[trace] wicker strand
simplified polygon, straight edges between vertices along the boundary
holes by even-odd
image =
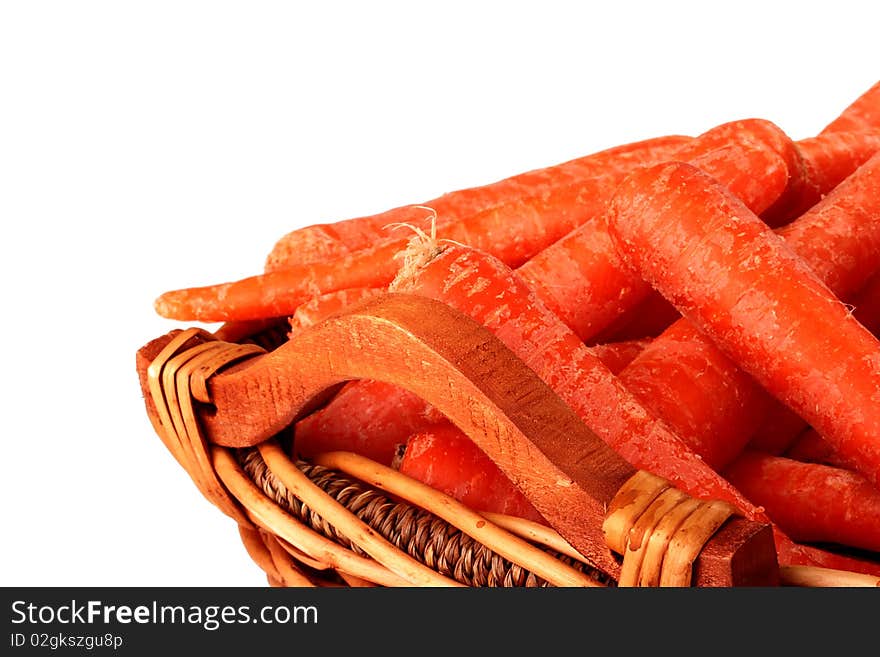
[[[504,586],[527,587],[548,586],[547,582],[522,567],[503,558],[440,518],[411,504],[397,502],[357,480],[346,477],[331,469],[301,461],[296,464],[309,479],[391,543],[414,558],[463,584],[470,586]],[[256,449],[238,450],[238,459],[243,469],[270,499],[321,534],[359,554],[364,554],[363,550],[339,532],[288,490],[269,469]],[[614,585],[606,575],[568,556],[556,554],[557,558],[589,575],[601,583]]]
[[[670,487],[662,491],[632,522],[628,535],[625,539],[626,543],[619,581],[619,585],[624,587],[638,585],[639,579],[647,548],[659,522],[669,511],[687,498],[686,494],[675,488]]]
[[[275,537],[268,536],[264,538],[266,546],[270,554],[281,582],[287,587],[315,587],[313,583],[296,565],[290,554],[286,552]]]
[[[621,486],[608,509],[603,529],[609,547],[624,556],[618,586],[677,587],[690,587],[692,580],[692,565],[700,551],[719,527],[737,512],[732,505],[717,500],[707,501],[694,498],[674,488],[665,480],[645,471],[639,471]]]
[[[782,566],[780,570],[781,579],[783,586],[816,587],[831,587],[852,588],[856,587],[875,588],[880,587],[880,577],[854,572],[811,566]]]
[[[415,585],[426,586],[449,586],[458,584],[398,549],[310,480],[284,453],[276,440],[269,440],[257,447],[264,462],[283,486],[327,522],[335,526],[340,535],[345,535],[352,543],[356,543],[364,552],[390,570]]]
[[[165,445],[190,476],[201,493],[224,513],[246,527],[249,522],[239,506],[230,496],[216,475],[208,453],[208,447],[197,418],[196,403],[210,403],[206,380],[225,366],[265,351],[256,345],[243,345],[212,340],[188,347],[193,337],[209,335],[197,329],[189,329],[179,334],[157,355],[148,368],[148,388],[159,418],[154,427]]]
[[[491,522],[488,518],[449,496],[392,468],[350,451],[330,451],[314,455],[312,461],[356,478],[401,500],[415,504],[441,518],[452,526],[511,562],[519,564],[539,577],[557,586],[597,586],[596,580],[577,569],[573,569],[554,555]]]
[[[385,586],[399,587],[413,585],[404,578],[397,575],[372,559],[362,556],[317,532],[297,520],[280,505],[269,498],[244,470],[229,448],[212,447],[212,457],[218,475],[230,492],[241,504],[249,520],[279,540],[279,544],[287,551],[287,543],[297,548],[290,552],[295,558],[300,551],[308,555],[326,571],[343,571]]]
[[[238,527],[241,540],[247,552],[254,562],[266,573],[267,577],[270,581],[281,581],[281,577],[272,558],[261,531],[255,528],[239,525]]]

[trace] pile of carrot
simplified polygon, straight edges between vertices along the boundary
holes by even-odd
[[[602,439],[636,467],[664,477],[692,496],[729,501],[746,517],[773,523],[780,565],[823,565],[880,577],[880,81],[848,105],[817,134],[794,140],[772,121],[754,117],[724,123],[696,136],[668,135],[617,146],[570,161],[382,213],[293,230],[274,244],[260,273],[233,282],[168,291],[154,305],[161,316],[181,321],[226,322],[218,333],[237,336],[272,319],[286,322],[291,336],[367,298],[389,291],[428,296],[446,303],[486,326],[543,379]],[[326,450],[348,449],[392,466],[477,508],[543,521],[540,515],[486,455],[438,411],[409,391],[377,380],[346,383],[325,405],[291,427],[295,455],[304,459]]]

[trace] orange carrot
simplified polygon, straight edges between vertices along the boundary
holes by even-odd
[[[651,342],[651,338],[640,338],[614,342],[610,342],[594,345],[590,349],[594,355],[611,373],[616,375],[632,362],[644,349]]]
[[[700,170],[681,162],[636,170],[621,186],[610,216],[610,232],[624,258],[745,371],[819,430],[846,461],[876,485],[880,480],[880,409],[875,398],[880,387],[880,341],[855,320],[847,309],[785,242],[736,198]],[[870,201],[857,186],[848,198],[853,208]],[[880,154],[866,164],[880,170]],[[867,187],[876,199],[878,190]]]
[[[862,132],[830,132],[798,141],[797,145],[805,164],[807,184],[804,189],[804,196],[793,211],[794,215],[805,212],[839,184],[880,149],[880,124],[874,130]]]
[[[607,233],[606,220],[599,215],[541,252],[520,267],[519,273],[549,307],[584,341],[590,341],[651,294],[652,290],[621,262]],[[753,119],[727,123],[711,129],[680,149],[674,159],[691,162],[704,168],[739,195],[757,212],[763,211],[784,193],[792,177],[789,165],[802,174],[803,167],[793,143],[778,127],[768,121]],[[797,187],[803,183],[795,176]]]
[[[328,223],[310,225],[288,232],[274,244],[266,259],[264,271],[270,272],[289,267],[336,259],[373,247],[378,243],[395,238],[390,228],[401,223],[421,225],[426,215],[427,206],[436,211],[439,226],[451,218],[447,212],[441,215],[436,200],[424,205],[407,205],[376,214]]]
[[[352,305],[383,292],[383,288],[362,287],[339,290],[316,296],[298,306],[289,318],[290,330],[291,335],[347,308]]]
[[[444,416],[418,396],[388,383],[370,380],[348,382],[335,396],[327,407],[317,410],[295,424],[293,450],[298,457],[309,458],[324,451],[343,450],[356,452],[385,465],[391,465],[399,447],[413,434],[426,431],[445,420]]]
[[[631,310],[624,312],[607,327],[590,340],[605,341],[613,342],[656,337],[681,317],[677,309],[660,295],[652,291],[647,298]]]
[[[409,438],[398,466],[399,471],[451,496],[473,509],[513,515],[546,524],[544,518],[489,457],[466,435],[449,422],[444,422]]]
[[[444,237],[488,251],[515,268],[580,225],[595,220],[597,228],[582,235],[578,247],[582,254],[592,253],[597,264],[586,272],[583,263],[566,275],[565,258],[555,263],[555,274],[566,287],[590,279],[590,310],[604,311],[607,323],[613,320],[627,288],[635,289],[633,304],[651,291],[637,279],[621,281],[622,269],[616,261],[600,216],[617,184],[632,168],[675,157],[694,161],[718,177],[758,212],[774,201],[801,176],[792,176],[788,163],[795,160],[802,169],[796,147],[778,127],[768,121],[754,119],[727,123],[683,144],[680,137],[664,138],[620,146],[565,165],[524,175],[514,186],[521,191],[511,196],[509,179],[478,190],[482,205],[473,205],[471,189],[456,193],[466,208],[486,208],[445,223]],[[158,314],[178,320],[219,321],[244,320],[289,314],[301,303],[314,295],[352,287],[378,287],[386,285],[397,269],[392,256],[406,245],[401,239],[382,240],[370,249],[350,253],[333,260],[302,263],[229,283],[166,292],[155,301]],[[545,271],[541,279],[546,299],[562,288],[548,281]],[[537,261],[523,271],[524,277],[543,266]],[[572,245],[560,247],[561,256],[571,252]],[[495,206],[488,202],[495,194]],[[586,301],[575,295],[576,303]]]
[[[780,454],[794,448],[795,443],[807,428],[807,423],[796,413],[782,403],[774,403],[759,427],[752,435],[748,443],[751,448],[770,454]],[[875,335],[880,331],[880,272],[873,275],[861,289],[852,301],[854,318]],[[807,442],[811,452],[820,446],[814,443],[825,440],[816,434],[815,438],[811,436]],[[826,459],[830,463],[840,466],[840,460],[835,457],[833,461],[829,455]],[[833,453],[833,449],[826,444],[822,450],[827,453]]]
[[[725,476],[751,500],[762,506],[773,521],[796,541],[807,543],[828,543],[880,552],[880,491],[859,474],[827,465],[800,462],[795,460],[747,450],[724,472]]]
[[[818,463],[848,470],[849,465],[842,461],[828,442],[812,427],[809,427],[798,435],[797,435],[783,455],[788,458],[803,462]]]
[[[667,159],[688,138],[673,136],[652,139],[611,148],[581,159],[575,163],[529,173],[517,183],[518,193],[513,194],[507,181],[481,188],[478,194],[486,208],[473,214],[467,214],[445,225],[444,238],[473,245],[492,253],[511,266],[517,266],[591,217],[601,212],[620,180],[635,167]],[[399,265],[394,256],[407,246],[407,238],[394,238],[334,259],[298,264],[228,283],[168,291],[155,300],[155,309],[161,315],[172,319],[210,322],[257,319],[292,314],[298,305],[316,295],[347,288],[385,286],[396,275]]]
[[[772,410],[779,405],[750,377],[739,371],[739,367],[693,324],[682,318],[668,329],[668,334],[659,335],[619,376],[636,393],[640,400],[673,425],[678,434],[716,467],[722,467],[739,452],[769,416],[776,418],[768,427],[769,440],[785,445],[805,426],[794,411]],[[786,243],[825,279],[839,297],[850,298],[873,271],[880,270],[880,223],[873,219],[880,209],[880,155],[875,155],[809,211],[779,231]],[[673,354],[687,353],[687,360],[680,363],[669,358]],[[718,385],[709,385],[704,372],[709,372]],[[679,399],[689,399],[688,408],[682,408]],[[780,428],[788,431],[785,438],[779,432]]]
[[[766,453],[777,455],[782,454],[805,429],[808,425],[798,414],[788,407],[781,403],[771,401],[769,406],[756,418],[757,428],[750,435],[747,445],[752,449]],[[740,436],[749,432],[745,429],[741,429]]]
[[[874,129],[880,129],[880,82],[877,82],[854,101],[837,117],[824,128],[822,133],[837,132],[855,132]]]
[[[834,132],[795,142],[801,160],[793,165],[799,167],[801,180],[789,186],[781,199],[760,216],[770,225],[786,224],[812,207],[880,149],[880,132],[862,133]],[[659,295],[653,292],[646,299],[634,307],[630,304],[621,304],[620,316],[594,337],[581,333],[584,339],[619,340],[642,336],[656,336],[679,317],[678,312]],[[701,162],[691,162],[705,169]],[[578,309],[569,312],[587,312]]]
[[[638,399],[672,427],[684,441],[712,467],[718,470],[732,460],[742,449],[749,436],[754,433],[772,405],[772,398],[709,340],[702,339],[694,325],[685,320],[673,324],[640,353],[619,375],[622,382]]]
[[[850,297],[863,287],[880,265],[880,231],[874,226],[864,226],[863,223],[873,224],[880,206],[878,195],[880,188],[880,153],[876,153],[829,193],[824,200],[811,208],[802,218],[779,229],[778,233],[835,293],[844,298]]]

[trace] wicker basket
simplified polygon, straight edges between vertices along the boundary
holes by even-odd
[[[641,472],[619,489],[601,527],[617,569],[612,574],[595,565],[551,527],[519,518],[474,511],[448,496],[394,470],[356,454],[339,452],[323,454],[306,461],[292,457],[293,431],[283,430],[250,447],[228,447],[208,442],[200,419],[211,404],[208,381],[216,374],[260,354],[270,352],[286,342],[287,322],[277,321],[225,325],[213,335],[199,329],[178,330],[160,339],[161,349],[146,347],[138,352],[138,366],[149,416],[157,433],[206,498],[237,523],[244,547],[272,586],[390,586],[546,586],[691,585],[693,560],[732,512],[729,506],[692,500],[691,517],[701,519],[680,536],[664,536],[659,552],[626,543],[632,530],[658,532],[662,514],[655,511],[670,494],[683,495],[658,478]],[[836,579],[817,569],[782,569],[776,583],[815,586],[876,584],[876,578],[834,572]]]

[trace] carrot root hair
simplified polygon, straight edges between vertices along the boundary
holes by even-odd
[[[423,267],[432,261],[444,251],[444,244],[454,244],[464,246],[454,240],[437,238],[437,213],[434,209],[427,206],[414,206],[430,211],[430,227],[429,232],[425,232],[422,228],[406,222],[396,222],[385,226],[390,229],[405,228],[415,233],[409,240],[406,247],[397,253],[394,258],[403,262],[395,279],[389,284],[388,289],[393,292],[400,281],[410,280]]]

